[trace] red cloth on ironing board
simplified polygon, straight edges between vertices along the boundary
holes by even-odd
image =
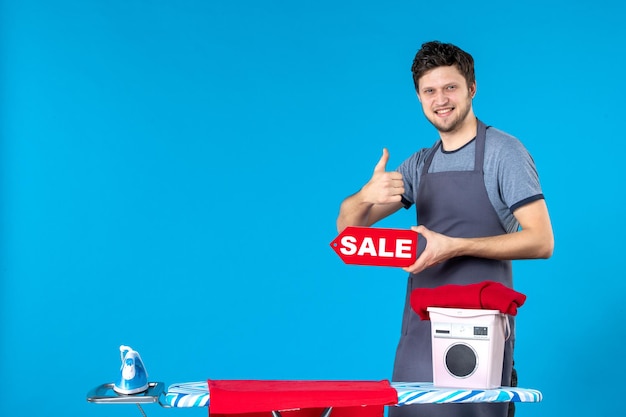
[[[387,380],[379,381],[270,381],[248,380],[208,380],[209,396],[209,413],[212,417],[223,414],[241,414],[247,417],[271,417],[271,411],[280,411],[282,416],[319,417],[324,408],[333,407],[331,417],[383,417],[384,405],[396,405],[398,400],[396,391]]]
[[[434,288],[419,288],[412,291],[410,300],[411,306],[422,320],[429,320],[427,308],[433,307],[476,309],[489,309],[498,310],[502,313],[516,316],[518,307],[522,306],[526,300],[526,296],[500,283],[492,281],[484,281],[479,283],[466,285],[449,284]]]

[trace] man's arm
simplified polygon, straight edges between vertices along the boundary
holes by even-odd
[[[518,232],[489,237],[473,238],[453,238],[429,230],[422,225],[411,228],[424,236],[428,243],[424,251],[414,264],[404,269],[408,272],[417,273],[429,267],[458,256],[470,256],[502,260],[529,259],[549,258],[553,254],[554,244],[554,238],[550,219],[545,200],[541,199],[520,207],[513,213],[522,227]]]
[[[383,149],[383,155],[375,166],[373,174],[370,180],[365,184],[361,190],[345,199],[340,206],[340,211],[337,220],[337,228],[339,232],[343,231],[347,226],[370,226],[385,217],[399,210],[402,206],[401,197],[404,192],[404,186],[402,175],[398,172],[387,172],[386,167],[389,157],[388,149]]]

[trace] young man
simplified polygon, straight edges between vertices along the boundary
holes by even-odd
[[[422,45],[415,57],[412,68],[414,84],[424,114],[437,130],[440,137],[432,147],[420,150],[404,161],[396,171],[386,171],[389,152],[385,148],[371,178],[359,191],[342,202],[337,222],[339,232],[348,226],[369,226],[405,207],[416,206],[418,226],[411,228],[426,238],[427,246],[415,263],[404,269],[409,275],[401,336],[397,350],[393,376],[393,381],[432,381],[430,321],[421,321],[410,308],[409,295],[415,288],[431,288],[448,284],[470,284],[486,280],[497,281],[512,288],[511,259],[550,258],[554,244],[551,223],[533,160],[521,143],[515,138],[492,127],[486,127],[474,114],[471,103],[476,91],[473,57],[456,46],[437,42],[429,42]],[[440,417],[507,416],[509,404],[483,404],[437,404],[390,408],[390,416],[435,416]],[[514,334],[506,341],[502,386],[511,386]],[[512,329],[515,321],[510,317]]]

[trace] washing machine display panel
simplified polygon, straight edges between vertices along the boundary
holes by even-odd
[[[464,339],[468,339],[489,340],[489,326],[476,326],[468,324],[452,323],[436,323],[434,326],[434,337]]]

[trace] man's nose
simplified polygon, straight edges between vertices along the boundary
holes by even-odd
[[[435,97],[435,104],[439,105],[446,104],[448,100],[448,98],[444,93],[443,91],[437,91]]]

